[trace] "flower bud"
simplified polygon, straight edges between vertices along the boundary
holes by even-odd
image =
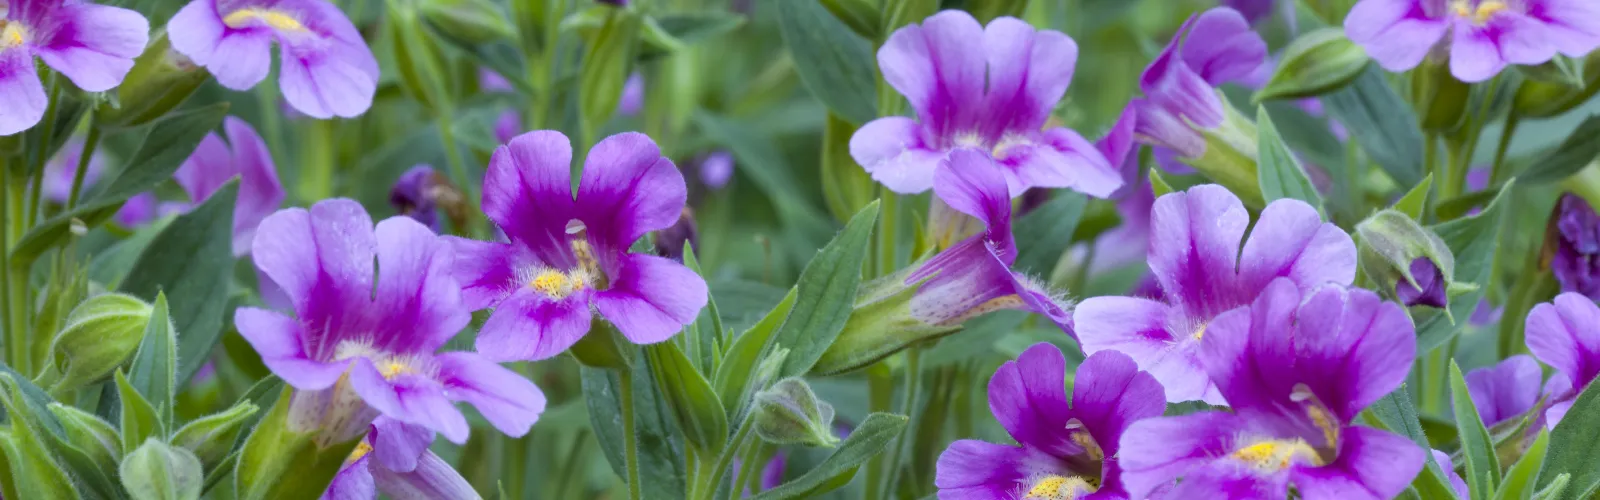
[[[1420,126],[1423,130],[1442,132],[1452,131],[1458,128],[1467,114],[1471,97],[1471,86],[1453,77],[1446,61],[1429,58],[1412,71],[1412,82],[1411,89],[1412,99],[1420,121]]]
[[[73,407],[51,402],[47,408],[61,424],[69,444],[80,450],[103,470],[114,470],[122,459],[122,450],[119,430],[110,423],[92,414]]]
[[[1362,73],[1371,59],[1363,49],[1345,37],[1343,28],[1324,28],[1299,37],[1289,45],[1270,79],[1256,95],[1255,100],[1298,98],[1316,96],[1344,86]]]
[[[696,226],[692,210],[686,205],[681,212],[677,222],[665,229],[658,232],[654,241],[656,254],[682,262],[686,245],[698,249],[698,238]]]
[[[69,390],[103,378],[123,363],[135,352],[142,340],[146,325],[152,315],[152,307],[138,298],[126,294],[114,293],[92,297],[75,307],[67,317],[66,325],[51,344],[54,381],[52,391]]]
[[[1401,212],[1391,209],[1386,209],[1359,223],[1355,228],[1361,245],[1359,259],[1364,272],[1382,285],[1379,290],[1386,290],[1407,306],[1424,305],[1447,309],[1449,292],[1464,286],[1453,282],[1454,256],[1440,237]]]
[[[1588,101],[1600,88],[1600,51],[1595,51],[1580,61],[1574,61],[1580,68],[1576,73],[1580,82],[1558,81],[1545,81],[1529,78],[1517,90],[1513,103],[1513,114],[1520,117],[1537,118],[1545,118],[1563,114]]]
[[[819,400],[809,386],[802,379],[790,378],[780,381],[772,387],[756,394],[755,432],[765,441],[776,444],[803,444],[809,446],[834,447],[840,440],[832,434],[831,426],[834,415],[834,408],[827,403]]]
[[[119,473],[122,483],[132,498],[141,499],[190,499],[199,498],[204,478],[199,460],[188,450],[171,446],[151,437],[124,459],[119,468]]]
[[[400,214],[413,218],[436,232],[441,230],[438,217],[439,210],[443,210],[452,223],[453,227],[460,228],[465,225],[465,198],[458,188],[445,177],[427,165],[417,165],[401,176],[390,191],[390,203]]]
[[[513,39],[516,33],[507,14],[496,3],[486,0],[425,0],[420,3],[420,11],[424,19],[440,33],[471,45],[477,45]]]
[[[1565,194],[1557,204],[1547,240],[1550,247],[1545,250],[1551,253],[1550,268],[1561,285],[1561,291],[1581,293],[1593,300],[1600,300],[1600,217],[1586,200],[1573,194]]]
[[[209,73],[186,57],[172,50],[166,35],[154,41],[138,58],[121,85],[115,90],[116,104],[102,103],[96,112],[96,120],[103,125],[115,127],[133,127],[149,123],[179,106],[209,78]]]
[[[172,444],[191,451],[200,462],[203,470],[208,472],[217,467],[232,450],[238,437],[249,421],[258,412],[259,407],[248,401],[243,401],[224,412],[199,418],[185,425],[172,436]]]

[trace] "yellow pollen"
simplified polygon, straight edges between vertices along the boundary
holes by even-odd
[[[1463,18],[1469,18],[1477,25],[1484,25],[1497,13],[1508,9],[1509,7],[1505,2],[1497,0],[1481,1],[1474,8],[1469,0],[1457,0],[1450,5],[1456,17]]]
[[[348,458],[346,463],[352,463],[359,460],[372,451],[372,446],[365,440],[361,440]]]
[[[1079,494],[1092,492],[1098,489],[1091,482],[1077,476],[1069,476],[1050,475],[1036,481],[1023,497],[1024,500],[1070,500],[1078,498]]]
[[[1193,332],[1192,336],[1194,340],[1198,341],[1202,340],[1205,332],[1208,325],[1203,323]]]
[[[20,46],[26,43],[29,34],[25,27],[17,22],[8,22],[4,20],[0,20],[0,49],[5,49]]]
[[[1267,471],[1281,471],[1294,464],[1297,458],[1317,465],[1321,465],[1315,451],[1305,441],[1298,439],[1292,440],[1267,440],[1236,450],[1231,456],[1260,470]]]
[[[1486,24],[1490,17],[1499,12],[1507,9],[1508,7],[1504,2],[1496,1],[1488,1],[1479,4],[1475,14],[1475,22],[1480,25]]]
[[[417,372],[413,368],[401,361],[389,360],[391,361],[384,362],[380,368],[380,373],[387,379],[393,379],[400,375],[413,373]]]
[[[579,269],[566,273],[551,269],[540,271],[527,285],[550,298],[563,299],[586,286],[585,273]]]
[[[258,20],[270,27],[279,31],[294,32],[305,31],[306,27],[298,20],[284,12],[269,9],[245,8],[233,12],[224,17],[223,22],[227,25],[234,28],[242,28],[252,21]]]
[[[1326,441],[1325,446],[1328,448],[1337,449],[1339,433],[1339,424],[1335,422],[1331,414],[1323,407],[1319,405],[1310,405],[1306,410],[1308,415],[1316,426],[1323,432]]]
[[[1086,453],[1094,460],[1104,460],[1104,451],[1087,431],[1080,430],[1070,434],[1070,439],[1076,444],[1085,449]]]

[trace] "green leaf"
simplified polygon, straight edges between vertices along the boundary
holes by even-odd
[[[121,285],[122,291],[153,302],[162,293],[171,298],[171,319],[177,335],[177,364],[171,388],[181,387],[207,360],[220,336],[228,303],[231,275],[234,265],[232,250],[233,211],[238,190],[238,180],[233,180],[224,185],[195,209],[173,221],[145,249]]]
[[[1416,220],[1421,220],[1431,191],[1432,179],[1431,172],[1419,183],[1394,203],[1393,208]]]
[[[1548,447],[1549,439],[1549,431],[1541,430],[1534,441],[1506,474],[1504,480],[1494,496],[1495,500],[1529,500],[1534,493],[1534,481],[1544,461]]]
[[[597,129],[612,117],[619,103],[622,90],[629,75],[637,49],[639,35],[642,22],[640,15],[629,9],[607,9],[607,16],[604,24],[591,42],[581,65],[578,83],[580,116],[587,127]]]
[[[866,0],[821,0],[821,4],[832,14],[856,33],[869,40],[877,39],[883,27],[882,15],[878,6],[873,2]]]
[[[1152,185],[1152,189],[1155,197],[1158,198],[1166,194],[1169,194],[1175,191],[1173,188],[1156,169],[1149,169],[1149,177]]]
[[[793,57],[796,71],[807,88],[832,111],[856,124],[864,123],[877,117],[876,76],[872,44],[836,18],[816,0],[777,0],[776,4],[778,24],[783,39]]]
[[[92,414],[70,406],[52,402],[49,406],[49,410],[64,428],[66,440],[62,443],[83,451],[84,455],[91,460],[99,470],[106,471],[115,470],[123,454],[119,432],[112,424]]]
[[[1013,268],[1022,271],[1046,275],[1051,272],[1069,245],[1083,215],[1088,202],[1087,197],[1080,193],[1062,190],[1057,192],[1050,200],[1017,220],[1014,231],[1018,252]]]
[[[738,420],[749,403],[748,393],[756,369],[769,351],[770,341],[788,316],[794,305],[797,297],[797,288],[791,288],[788,294],[762,319],[735,339],[733,344],[727,351],[713,378],[713,383],[721,401],[733,403],[726,408],[729,420]]]
[[[1410,439],[1425,450],[1431,448],[1427,437],[1424,433],[1415,408],[1409,396],[1407,387],[1403,386],[1369,406],[1365,415],[1369,425],[1394,432]],[[1453,499],[1458,498],[1445,472],[1433,458],[1431,453],[1425,453],[1426,464],[1424,469],[1413,481],[1412,486],[1420,492],[1422,498],[1433,499]]]
[[[96,188],[72,210],[50,217],[32,228],[17,242],[9,257],[13,265],[26,265],[43,252],[64,242],[70,235],[70,225],[74,219],[78,219],[88,226],[93,227],[109,219],[128,198],[151,189],[170,178],[185,159],[192,153],[203,138],[220,124],[228,110],[228,103],[218,103],[212,105],[174,114],[154,123],[139,149],[113,177],[97,182]]]
[[[687,441],[698,448],[702,454],[711,455],[721,451],[728,436],[728,419],[722,404],[712,386],[675,344],[670,342],[663,342],[643,347],[651,370],[658,387],[658,391],[672,412]]]
[[[152,436],[125,458],[118,469],[123,483],[134,500],[195,500],[199,498],[203,479],[200,461],[187,449],[171,446]]]
[[[1291,42],[1279,59],[1279,63],[1270,79],[1256,95],[1254,100],[1301,98],[1321,95],[1340,88],[1358,76],[1368,64],[1370,59],[1364,50],[1346,38],[1342,27],[1334,28],[1323,28],[1303,34]]]
[[[1493,442],[1468,391],[1463,375],[1456,363],[1452,359],[1449,370],[1452,408],[1461,441],[1466,470],[1464,475],[1470,486],[1473,500],[1485,500],[1495,490],[1499,481],[1500,468]]]
[[[1591,498],[1588,493],[1600,486],[1600,467],[1595,467],[1595,457],[1600,456],[1600,384],[1590,383],[1579,395],[1567,413],[1551,432],[1551,443],[1538,477],[1538,488],[1547,488],[1559,475],[1570,474],[1570,482],[1558,495],[1552,496],[1551,500],[1582,499]]]
[[[131,386],[158,408],[164,421],[172,421],[176,382],[175,381],[177,360],[176,335],[170,320],[165,293],[157,292],[150,318],[146,325],[140,346],[133,358],[127,377]]]
[[[1259,154],[1258,179],[1264,198],[1268,202],[1284,198],[1294,199],[1306,202],[1321,211],[1323,201],[1302,166],[1285,144],[1264,107],[1257,108]]]
[[[44,391],[27,380],[7,366],[0,364],[0,377],[6,381],[6,398],[13,398],[6,403],[12,408],[25,409],[20,411],[6,410],[7,416],[17,415],[9,420],[14,430],[18,425],[31,429],[34,435],[48,435],[52,438],[45,443],[54,453],[60,464],[66,467],[69,474],[78,480],[79,492],[86,498],[116,498],[120,490],[113,478],[107,475],[107,471],[115,469],[106,469],[95,455],[77,447],[73,431],[67,429],[67,425],[59,421],[51,406],[56,405]],[[5,481],[4,474],[0,474],[0,485]]]
[[[1586,119],[1553,151],[1531,164],[1526,171],[1518,174],[1518,180],[1536,185],[1560,181],[1577,172],[1600,156],[1600,119],[1600,115],[1591,115]]]
[[[837,220],[846,220],[873,200],[879,187],[849,153],[849,142],[858,128],[835,113],[828,113],[824,127],[820,174],[824,197],[829,210]]]
[[[885,449],[892,440],[904,430],[909,420],[906,416],[883,413],[873,413],[868,416],[833,453],[814,468],[798,478],[772,489],[764,491],[754,496],[752,500],[774,500],[796,498],[809,498],[826,492],[825,486],[842,487],[843,481],[835,481],[836,477],[852,475],[859,466]]]
[[[11,372],[0,377],[0,383],[4,388],[4,397],[0,397],[0,401],[9,417],[9,427],[0,433],[0,443],[10,467],[7,486],[14,488],[18,499],[65,500],[81,498],[68,474],[56,461],[40,436],[40,431],[33,417],[48,415],[48,412],[33,412],[34,405],[28,401],[18,379]]]
[[[802,185],[794,175],[794,171],[774,140],[753,130],[751,124],[740,122],[703,112],[695,112],[693,121],[709,141],[726,147],[737,157],[740,174],[752,181],[774,204],[787,229],[798,232],[810,241],[818,241],[830,234],[836,227],[822,211],[801,195],[794,187]]]
[[[711,40],[734,31],[744,24],[745,17],[731,12],[710,10],[706,11],[669,13],[647,20],[647,24],[653,24],[680,46],[690,46]]]
[[[1382,70],[1374,66],[1370,67],[1343,89],[1323,97],[1323,101],[1330,115],[1345,126],[1353,138],[1383,170],[1403,188],[1409,188],[1422,180],[1422,150],[1423,138],[1414,112],[1406,101],[1389,86]]]
[[[773,337],[775,347],[789,349],[789,353],[776,378],[800,376],[808,372],[841,332],[850,316],[861,279],[861,270],[878,215],[879,204],[875,201],[856,214],[834,240],[824,247],[804,268],[797,283],[798,294],[792,311]]]
[[[1454,282],[1478,284],[1478,288],[1450,298],[1449,314],[1435,313],[1417,322],[1418,354],[1426,353],[1443,344],[1466,326],[1466,321],[1454,322],[1449,318],[1468,318],[1479,303],[1491,278],[1494,258],[1498,247],[1503,207],[1508,204],[1514,182],[1507,182],[1502,187],[1499,195],[1483,210],[1476,215],[1429,226],[1447,245],[1455,257]]]
[[[164,424],[156,408],[133,387],[121,370],[115,373],[115,382],[121,406],[120,416],[121,424],[120,428],[123,450],[130,450],[140,445],[149,437],[165,437]]]
[[[677,500],[683,498],[686,478],[685,457],[687,453],[669,411],[656,390],[657,384],[643,362],[636,360],[629,369],[633,377],[633,403],[635,411],[635,436],[623,436],[620,406],[620,375],[617,370],[580,367],[584,398],[588,412],[590,425],[607,461],[618,477],[627,477],[624,461],[624,439],[637,439],[640,477],[642,488],[652,500]]]
[[[192,451],[205,471],[214,470],[233,450],[234,444],[253,420],[260,407],[248,400],[243,400],[223,412],[195,419],[173,433],[172,444]]]
[[[705,373],[714,370],[715,360],[720,358],[717,345],[725,340],[723,336],[724,325],[713,294],[708,291],[707,306],[685,330],[684,344],[689,351],[689,355],[698,373]],[[683,252],[683,264],[705,280],[706,277],[698,261],[695,245],[691,242],[686,242]]]

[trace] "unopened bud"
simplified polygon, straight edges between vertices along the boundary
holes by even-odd
[[[188,450],[171,446],[153,437],[148,439],[124,459],[119,468],[121,481],[133,499],[194,499],[199,497],[204,478],[199,460]]]
[[[827,403],[819,400],[809,386],[802,379],[791,378],[780,381],[771,388],[758,392],[755,397],[756,408],[755,431],[765,441],[776,444],[799,444],[830,447],[836,446],[840,440],[832,434],[831,427],[834,415],[834,408]]]
[[[70,406],[52,402],[48,405],[49,410],[61,424],[69,443],[81,451],[104,470],[111,470],[117,467],[122,458],[122,451],[119,431],[111,424],[95,415]]]
[[[1460,126],[1467,113],[1471,96],[1471,89],[1470,85],[1455,78],[1451,73],[1447,62],[1430,59],[1426,60],[1412,72],[1412,98],[1423,130],[1441,132],[1453,131]]]
[[[118,293],[92,297],[77,306],[67,317],[66,325],[52,343],[51,356],[55,376],[54,390],[68,390],[104,378],[129,358],[138,349],[153,307],[136,297]]]
[[[1600,51],[1596,51],[1581,60],[1573,60],[1567,72],[1575,74],[1580,78],[1575,82],[1568,77],[1552,81],[1531,78],[1524,81],[1515,94],[1513,109],[1513,114],[1520,117],[1543,118],[1564,114],[1589,100],[1600,88]],[[1571,66],[1577,66],[1575,72]]]
[[[135,62],[122,84],[115,90],[116,104],[102,103],[96,113],[97,124],[116,127],[134,127],[151,122],[179,106],[209,78],[209,73],[186,57],[172,50],[166,35],[154,41]]]
[[[1256,101],[1317,96],[1342,87],[1361,74],[1371,60],[1364,50],[1345,37],[1343,28],[1324,28],[1299,37],[1289,45],[1269,81],[1255,96]]]
[[[486,0],[426,0],[420,3],[420,11],[424,19],[439,32],[445,35],[472,45],[477,45],[512,39],[516,36],[515,30],[510,23],[509,17],[496,3]]]
[[[258,411],[259,407],[248,401],[243,401],[226,411],[197,419],[185,425],[174,434],[172,440],[174,445],[190,450],[197,457],[205,471],[212,471],[231,451],[245,425]]]
[[[1454,283],[1454,256],[1439,236],[1402,212],[1389,209],[1377,213],[1357,225],[1356,232],[1360,241],[1360,264],[1367,275],[1380,283],[1382,290],[1391,291],[1396,298],[1407,306],[1422,305],[1447,309],[1449,292],[1476,285]]]
[[[686,206],[681,212],[678,221],[671,226],[658,232],[655,239],[655,250],[658,255],[683,262],[686,245],[698,250],[698,235],[692,210]]]

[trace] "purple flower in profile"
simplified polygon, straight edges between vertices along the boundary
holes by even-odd
[[[402,175],[390,191],[389,202],[400,214],[415,219],[437,233],[440,229],[438,213],[433,191],[438,174],[430,165],[416,165]]]
[[[465,479],[447,463],[427,448],[434,439],[434,432],[423,427],[406,424],[380,416],[371,426],[371,430],[346,461],[322,496],[321,500],[374,500],[380,492],[397,499],[468,500],[480,498]]]
[[[690,208],[684,207],[677,222],[667,228],[659,231],[655,239],[655,248],[656,254],[679,262],[683,262],[686,247],[699,249],[698,231],[693,212]]]
[[[1071,336],[1073,332],[1071,318],[1061,300],[1053,296],[1048,289],[1009,267],[1016,261],[1017,250],[1011,230],[1011,204],[1004,175],[994,161],[980,151],[965,149],[951,152],[939,167],[935,175],[933,188],[937,196],[952,209],[972,217],[982,223],[986,230],[962,241],[932,257],[907,276],[904,283],[908,285],[924,282],[911,298],[910,313],[916,319],[931,325],[957,325],[972,317],[997,309],[1022,309],[1045,315]]]
[[[1351,9],[1344,24],[1348,38],[1364,48],[1386,70],[1398,72],[1416,67],[1441,43],[1447,43],[1451,73],[1463,82],[1476,82],[1491,79],[1509,64],[1536,65],[1551,60],[1558,52],[1573,57],[1582,57],[1600,46],[1600,5],[1590,0],[1362,0]]]
[[[1079,304],[1073,318],[1084,352],[1091,354],[1106,350],[1123,351],[1164,384],[1169,402],[1199,400],[1222,405],[1223,396],[1200,362],[1200,351],[1214,318],[1226,311],[1249,304],[1277,277],[1287,277],[1305,289],[1331,282],[1347,286],[1354,280],[1357,263],[1356,247],[1348,234],[1331,223],[1324,223],[1315,208],[1303,202],[1284,198],[1270,203],[1262,212],[1241,252],[1240,244],[1251,221],[1240,199],[1218,185],[1204,185],[1157,198],[1153,208],[1148,263],[1160,286],[1164,300],[1120,296],[1092,297]]]
[[[379,66],[373,54],[355,27],[337,6],[324,0],[193,0],[174,15],[168,25],[168,33],[173,49],[209,71],[222,86],[234,90],[248,90],[267,77],[272,59],[269,48],[275,39],[280,47],[279,87],[284,99],[298,111],[308,116],[321,119],[359,116],[371,106],[379,77]]]
[[[36,70],[34,60],[36,56],[48,66],[66,77],[84,91],[103,92],[119,85],[132,67],[135,58],[143,52],[148,41],[149,23],[141,14],[132,10],[73,0],[12,0],[7,4],[0,4],[0,136],[8,136],[31,128],[42,119],[48,103],[43,83]]]
[[[1201,158],[1206,152],[1208,143],[1202,131],[1217,129],[1224,125],[1228,111],[1215,87],[1223,83],[1247,79],[1265,62],[1267,50],[1264,40],[1254,32],[1241,14],[1230,8],[1220,7],[1208,10],[1187,20],[1163,51],[1145,70],[1140,79],[1140,88],[1144,96],[1129,103],[1138,114],[1136,133],[1147,144],[1169,149],[1182,158]]]
[[[620,116],[633,116],[642,111],[645,103],[645,84],[642,75],[635,71],[625,80],[616,111]]]
[[[1418,257],[1410,263],[1409,270],[1416,281],[1416,286],[1405,280],[1400,280],[1395,287],[1395,293],[1400,302],[1407,306],[1427,306],[1437,308],[1445,307],[1448,299],[1446,287],[1447,281],[1437,266],[1428,257]]]
[[[264,219],[252,252],[255,265],[283,290],[295,315],[248,307],[237,309],[234,324],[270,369],[295,390],[289,409],[288,427],[297,432],[316,432],[321,447],[357,439],[379,415],[438,432],[457,444],[465,442],[471,428],[454,402],[470,402],[496,429],[513,436],[524,435],[545,407],[545,398],[533,383],[473,352],[435,352],[470,322],[470,311],[462,306],[461,289],[449,272],[454,256],[450,245],[413,219],[395,216],[374,225],[365,210],[353,200],[336,199],[317,202],[309,210],[289,207]]]
[[[1536,359],[1526,355],[1514,355],[1493,366],[1473,370],[1464,376],[1470,396],[1484,424],[1490,426],[1521,416],[1534,407],[1540,397],[1541,369]]]
[[[66,204],[70,196],[72,186],[84,146],[83,139],[74,138],[67,141],[55,156],[44,167],[41,191],[45,200],[59,204]],[[85,191],[97,181],[104,170],[106,161],[104,155],[97,151],[90,157],[80,189]]]
[[[995,372],[988,385],[989,407],[995,417],[1019,446],[1010,446],[963,438],[951,444],[938,458],[935,483],[942,499],[985,500],[1007,500],[1017,498],[1107,500],[1130,498],[1124,483],[1119,447],[1129,426],[1140,420],[1161,416],[1165,408],[1161,385],[1147,373],[1138,370],[1134,362],[1123,354],[1112,352],[1091,355],[1077,369],[1070,401],[1065,391],[1065,363],[1059,348],[1043,341],[1025,350],[1016,361],[1008,361]]]
[[[258,225],[282,203],[285,193],[277,177],[275,165],[265,142],[248,123],[236,117],[225,118],[224,129],[228,139],[226,145],[216,133],[209,133],[175,173],[175,179],[196,205],[206,200],[228,181],[237,175],[240,179],[239,190],[234,211],[233,236],[233,250],[236,257],[248,254]],[[185,212],[193,205],[178,203],[165,205],[170,210]]]
[[[1600,306],[1584,295],[1569,292],[1558,295],[1552,302],[1537,304],[1527,316],[1525,325],[1526,345],[1535,358],[1555,369],[1545,389],[1549,404],[1544,416],[1548,427],[1553,428],[1570,408],[1579,393],[1600,374]]]
[[[468,309],[495,308],[477,336],[476,349],[496,361],[545,359],[564,351],[589,331],[595,310],[632,342],[643,345],[667,340],[693,320],[708,301],[706,281],[680,263],[654,255],[627,253],[631,245],[648,232],[665,229],[678,221],[688,193],[681,173],[647,136],[637,133],[618,134],[598,142],[587,155],[574,200],[569,166],[573,155],[568,138],[556,131],[535,131],[520,136],[494,151],[484,182],[483,212],[503,230],[510,242],[503,243],[450,238],[458,253],[454,272],[464,288],[463,299]]]
[[[1431,449],[1430,452],[1436,463],[1438,463],[1443,472],[1448,474],[1448,479],[1458,498],[1466,499],[1471,498],[1468,486],[1463,478],[1455,472],[1453,462],[1448,454],[1436,449]]]
[[[1600,301],[1600,216],[1583,198],[1570,194],[1564,194],[1559,203],[1556,216],[1556,238],[1554,254],[1550,265],[1564,292],[1575,292],[1585,295],[1591,300]]]
[[[1044,129],[1051,111],[1064,94],[1072,78],[1078,50],[1074,40],[1057,31],[1038,31],[1023,21],[1009,17],[997,18],[984,27],[968,13],[949,9],[927,18],[921,25],[909,25],[894,32],[878,52],[877,59],[886,81],[908,99],[918,118],[894,116],[880,118],[864,125],[850,140],[850,154],[877,181],[895,192],[906,194],[922,193],[932,187],[939,162],[954,149],[978,149],[990,155],[1003,169],[1010,196],[1020,196],[1028,187],[1069,188],[1096,197],[1106,197],[1123,184],[1110,162],[1078,133],[1063,127]]]
[[[1388,499],[1403,491],[1425,464],[1426,451],[1407,437],[1351,423],[1367,406],[1402,386],[1415,357],[1415,332],[1403,309],[1370,291],[1331,284],[1303,292],[1300,285],[1287,278],[1278,278],[1249,306],[1228,311],[1215,319],[1201,348],[1204,365],[1233,411],[1210,411],[1137,421],[1123,434],[1120,459],[1123,478],[1133,498],[1286,499],[1291,486],[1306,499]]]

